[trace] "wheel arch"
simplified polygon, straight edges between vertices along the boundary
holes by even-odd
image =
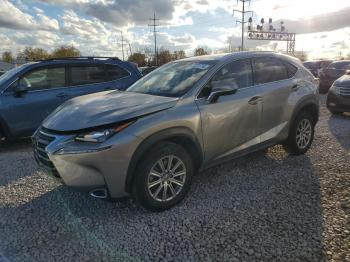
[[[143,155],[152,149],[154,145],[166,141],[172,142],[181,145],[189,154],[194,162],[195,169],[198,169],[201,165],[203,161],[203,151],[201,146],[198,140],[193,132],[189,129],[185,127],[179,127],[175,128],[172,128],[160,131],[148,137],[138,146],[133,155],[129,164],[127,174],[125,185],[125,190],[131,194],[133,181],[135,176],[135,171],[138,163]]]
[[[303,111],[311,113],[314,118],[314,123],[312,124],[316,124],[318,122],[319,116],[319,107],[318,100],[309,98],[302,101],[297,105],[293,113],[291,123],[294,123],[295,120],[298,115]],[[290,129],[292,125],[291,124],[289,129]]]

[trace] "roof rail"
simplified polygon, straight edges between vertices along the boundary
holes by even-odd
[[[112,57],[94,56],[81,56],[79,57],[68,57],[52,58],[44,59],[34,60],[37,61],[46,61],[63,60],[86,60],[103,59],[107,59],[121,61],[118,57]]]

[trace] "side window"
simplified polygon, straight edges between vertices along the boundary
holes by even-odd
[[[293,77],[296,73],[298,69],[297,67],[288,62],[284,62],[287,69],[288,77],[289,78]]]
[[[250,60],[239,60],[241,61],[236,61],[228,64],[221,69],[216,73],[212,79],[212,81],[221,81],[225,80],[226,81],[228,80],[232,82],[232,85],[236,85],[238,88],[242,88],[246,87],[251,86],[253,85],[252,80],[252,73]]]
[[[290,78],[288,76],[288,75],[286,67],[283,64],[279,59],[277,59],[270,57],[261,57],[263,58],[258,58],[254,59],[254,83],[257,84],[262,84],[281,80]]]
[[[73,86],[91,84],[104,82],[108,81],[107,77],[106,72],[103,65],[95,65],[91,66],[74,66],[70,67],[71,71],[71,85]]]
[[[28,87],[28,91],[41,90],[54,88],[63,87],[65,86],[65,68],[63,67],[56,67],[52,68],[45,68],[32,71],[26,74],[19,79],[19,84],[22,84],[27,86]]]
[[[211,82],[216,81],[226,81],[230,82],[234,86],[241,88],[248,87],[253,85],[252,72],[251,64],[250,60],[238,60],[240,61],[235,61],[228,64],[223,67],[215,74],[211,80],[202,90],[198,98],[204,97],[208,97],[211,91]]]
[[[122,68],[116,65],[106,65],[106,69],[109,81],[110,80],[116,80],[121,78],[126,77],[130,75],[129,72]]]

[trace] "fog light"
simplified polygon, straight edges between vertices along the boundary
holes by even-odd
[[[330,101],[329,106],[333,106],[331,107],[336,106],[336,104],[332,102],[331,103]]]

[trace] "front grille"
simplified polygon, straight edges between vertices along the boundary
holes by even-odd
[[[34,156],[37,161],[47,169],[51,171],[55,176],[59,176],[53,164],[50,160],[46,152],[46,147],[52,142],[56,139],[54,135],[48,134],[48,133],[41,130],[39,130],[33,139],[34,147]]]
[[[340,95],[345,96],[350,96],[350,87],[340,87]]]

